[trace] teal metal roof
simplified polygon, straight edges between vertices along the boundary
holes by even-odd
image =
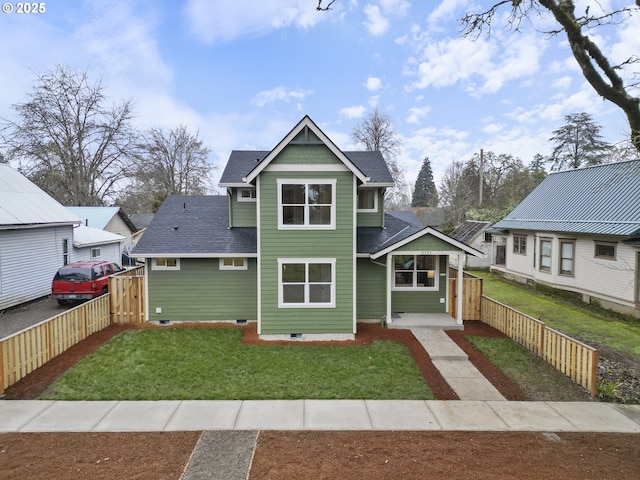
[[[606,164],[579,169],[563,171],[549,174],[518,206],[493,228],[505,230],[525,230],[627,236],[640,233],[640,159],[631,161]]]
[[[77,216],[80,217],[85,225],[103,230],[112,218],[118,214],[120,207],[101,207],[79,206],[69,206],[68,209]]]

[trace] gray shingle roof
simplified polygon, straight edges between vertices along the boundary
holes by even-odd
[[[165,200],[142,237],[133,250],[132,255],[137,256],[170,255],[179,256],[211,256],[229,254],[250,254],[257,253],[256,228],[228,228],[228,200],[226,196],[172,195]]]
[[[455,239],[464,243],[468,243],[477,235],[485,229],[489,227],[492,224],[489,222],[481,221],[477,221],[467,220],[451,232],[449,236]]]
[[[526,230],[628,236],[640,233],[640,159],[631,161],[606,164],[585,168],[553,173],[549,175],[510,213],[493,227],[506,230]]]
[[[407,222],[396,216],[389,214],[385,214],[385,228],[377,227],[357,227],[357,252],[371,254],[382,250],[413,235],[427,227]]]
[[[220,185],[226,185],[243,184],[243,178],[247,176],[259,163],[263,159],[269,154],[269,151],[255,150],[233,150],[222,174],[220,181]],[[384,160],[380,152],[364,151],[353,151],[349,152],[343,152],[356,167],[368,177],[372,183],[393,183],[393,179]]]

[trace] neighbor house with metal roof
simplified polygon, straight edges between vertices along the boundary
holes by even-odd
[[[633,160],[553,173],[548,175],[513,211],[492,228],[495,246],[493,270],[499,271],[512,278],[524,281],[529,281],[580,294],[585,302],[597,303],[605,307],[640,317],[640,160]]]
[[[80,219],[21,174],[6,164],[0,164],[0,310],[15,306],[51,294],[51,282],[58,268],[71,260],[73,252],[73,228],[81,223]]]
[[[358,321],[394,322],[405,314],[435,315],[446,317],[448,310],[448,259],[455,256],[461,266],[464,254],[483,255],[472,248],[434,229],[384,213],[384,194],[394,182],[380,152],[341,151],[309,117],[305,116],[271,151],[232,151],[220,181],[227,196],[172,195],[165,200],[132,252],[134,256],[145,261],[147,266],[148,321],[256,321],[259,336],[266,339],[354,339]],[[458,319],[448,318],[453,326],[462,327],[462,281],[458,281]]]
[[[474,269],[487,269],[491,266],[492,260],[492,238],[491,233],[486,231],[491,227],[491,222],[483,221],[467,220],[458,226],[449,234],[452,238],[469,245],[484,253],[485,257],[468,256],[465,260],[465,268]]]

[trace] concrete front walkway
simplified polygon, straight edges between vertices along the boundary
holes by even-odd
[[[432,362],[452,389],[457,393],[460,400],[506,400],[504,396],[482,375],[468,359],[468,357],[460,347],[441,329],[422,327],[411,327],[411,331],[427,352]]]
[[[380,400],[310,400],[182,401],[48,401],[28,400],[22,401],[0,400],[0,432],[76,432],[242,430],[381,430],[515,431],[572,432],[611,432],[640,433],[640,405],[622,405],[593,402],[534,402],[466,401]]]

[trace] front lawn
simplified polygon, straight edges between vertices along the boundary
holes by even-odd
[[[632,320],[624,321],[588,308],[568,304],[560,299],[528,287],[518,285],[504,280],[498,275],[483,271],[472,273],[483,278],[483,293],[487,296],[544,322],[548,326],[562,331],[598,348],[611,348],[636,363],[640,362],[640,320]]]
[[[435,399],[405,345],[389,341],[373,341],[370,346],[246,345],[241,343],[242,330],[227,328],[168,328],[164,329],[134,330],[122,333],[64,373],[40,398],[64,400],[257,399]]]

